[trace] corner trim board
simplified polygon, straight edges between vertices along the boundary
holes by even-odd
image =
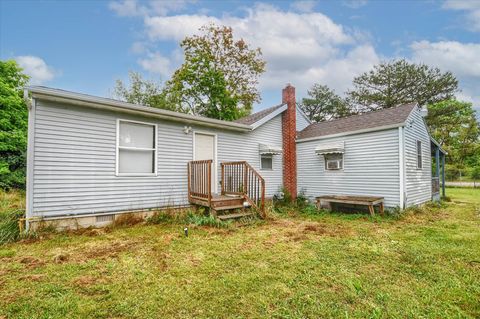
[[[399,189],[399,207],[403,210],[405,206],[404,204],[405,196],[405,170],[404,166],[405,162],[404,157],[404,138],[403,127],[398,127],[399,137],[399,178],[400,182]]]
[[[28,126],[27,133],[28,131],[27,144],[27,163],[26,186],[26,229],[28,232],[29,226],[29,220],[33,215],[33,203],[34,195],[33,197],[34,174],[34,161],[35,139],[35,126],[36,104],[36,99],[32,99],[28,114]]]

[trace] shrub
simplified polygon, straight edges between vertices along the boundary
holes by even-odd
[[[164,224],[173,222],[175,219],[171,214],[165,211],[159,211],[154,214],[146,219],[147,224]]]
[[[17,211],[12,211],[8,212],[0,213],[0,244],[15,241],[19,239],[21,234],[20,233],[19,225],[18,223],[19,219],[23,217],[23,211],[19,210],[15,210]]]
[[[231,222],[225,222],[218,219],[211,215],[197,214],[191,212],[187,215],[186,222],[187,223],[192,225],[201,226],[207,226],[219,228],[226,228],[230,227]]]

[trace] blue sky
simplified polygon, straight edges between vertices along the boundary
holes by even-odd
[[[472,102],[480,110],[480,1],[370,1],[366,0],[273,2],[243,1],[140,1],[130,0],[108,1],[22,1],[0,0],[0,58],[17,60],[32,77],[32,83],[96,95],[109,97],[116,79],[127,79],[129,69],[140,72],[148,78],[163,81],[182,63],[182,53],[178,45],[181,39],[196,32],[200,26],[210,22],[232,26],[236,35],[245,39],[250,45],[260,47],[267,62],[267,71],[260,80],[263,101],[254,108],[258,110],[280,102],[280,90],[288,82],[297,87],[297,97],[302,98],[313,83],[327,84],[341,94],[350,88],[352,77],[368,70],[379,61],[394,58],[403,58],[436,66],[445,71],[452,71],[460,81],[459,98]]]

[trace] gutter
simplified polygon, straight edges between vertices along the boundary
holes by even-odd
[[[167,110],[159,109],[147,106],[137,105],[120,101],[67,91],[36,86],[32,86],[27,89],[31,94],[33,98],[50,101],[89,107],[94,108],[128,113],[152,117],[190,124],[197,124],[205,126],[228,129],[230,130],[246,132],[253,130],[252,126],[238,123],[195,116]]]

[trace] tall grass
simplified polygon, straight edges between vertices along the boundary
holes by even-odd
[[[17,240],[20,236],[20,228],[19,230],[18,220],[24,216],[25,208],[25,195],[23,191],[15,190],[11,190],[9,191],[0,191],[0,245],[5,243],[10,242]]]

